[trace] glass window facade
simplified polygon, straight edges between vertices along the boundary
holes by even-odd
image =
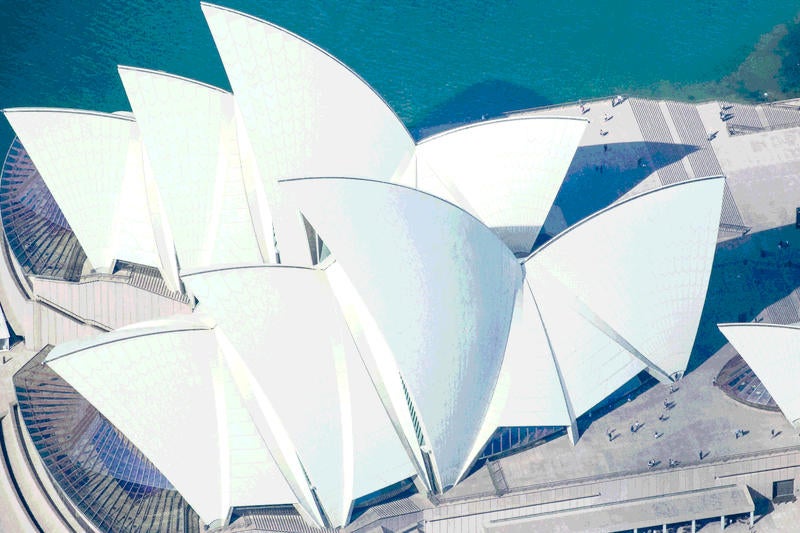
[[[101,530],[119,532],[166,531],[192,533],[201,532],[201,524],[197,515],[163,475],[135,446],[64,380],[43,363],[50,346],[39,353],[14,376],[14,380],[21,418],[47,470],[62,494]]]
[[[0,180],[0,215],[10,247],[26,274],[41,275],[74,281],[79,280],[86,256],[66,219],[20,141],[15,138],[6,156]]]

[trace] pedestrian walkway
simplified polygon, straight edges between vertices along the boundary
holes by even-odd
[[[687,155],[687,159],[693,172],[693,177],[717,176],[722,175],[723,171],[712,148],[696,106],[680,102],[667,101],[666,106],[678,132],[680,142],[698,148]]]

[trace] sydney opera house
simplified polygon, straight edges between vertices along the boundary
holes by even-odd
[[[490,519],[516,490],[497,465],[551,445],[598,449],[587,429],[593,418],[634,403],[631,391],[683,387],[709,288],[717,245],[741,227],[729,221],[736,191],[718,165],[707,173],[677,161],[695,174],[672,180],[636,189],[578,221],[559,224],[554,202],[588,137],[598,125],[576,114],[510,114],[414,139],[386,102],[356,74],[326,52],[282,28],[228,8],[201,4],[233,92],[162,72],[120,65],[119,74],[132,110],[109,113],[73,109],[15,108],[3,110],[16,135],[3,167],[0,194],[3,237],[0,273],[4,375],[10,378],[3,393],[4,498],[19,516],[20,531],[518,531],[557,530]],[[720,329],[763,381],[789,422],[800,420],[800,400],[782,361],[796,361],[800,328],[762,324],[728,324]],[[717,474],[710,486],[681,485],[720,506],[705,513],[716,518],[754,511],[745,480]],[[705,516],[674,492],[651,496],[669,499],[681,512],[669,517],[622,518],[605,530],[632,530],[647,523],[692,522]],[[444,504],[482,479],[491,480],[492,495],[475,489],[458,512]],[[592,495],[554,497],[547,515]],[[656,172],[640,159],[631,171]],[[766,342],[777,362],[760,357]],[[441,525],[455,517],[479,521]],[[526,506],[522,488],[513,509]]]

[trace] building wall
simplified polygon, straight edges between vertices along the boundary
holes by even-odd
[[[773,481],[794,479],[796,495],[800,490],[800,446],[775,451],[730,457],[700,465],[670,469],[663,467],[656,471],[648,471],[612,476],[599,477],[573,482],[553,483],[523,491],[511,492],[501,497],[484,493],[481,497],[442,501],[440,505],[424,512],[425,533],[464,533],[481,531],[492,520],[559,512],[578,509],[582,507],[616,503],[628,499],[648,497],[732,484],[746,485],[767,499],[772,499]],[[698,519],[712,517],[708,516],[697,516]]]

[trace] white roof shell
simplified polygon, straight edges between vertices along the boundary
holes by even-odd
[[[518,293],[504,359],[486,418],[472,448],[471,459],[477,457],[492,432],[503,426],[568,425],[645,368],[664,380],[686,368],[703,307],[715,248],[724,182],[722,177],[696,180],[657,189],[609,207],[566,230],[525,260],[525,280]],[[530,386],[530,376],[537,376],[535,388]],[[471,464],[465,463],[461,476]]]
[[[413,470],[368,375],[324,273],[316,270],[285,267],[238,267],[186,275],[184,280],[201,302],[205,311],[213,315],[247,370],[274,408],[330,520],[337,525],[346,523],[352,499],[410,476]],[[401,475],[385,483],[387,475]],[[299,472],[298,483],[306,477]]]
[[[272,223],[283,263],[304,265],[311,261],[300,209],[335,254],[324,270],[258,265],[185,273],[185,281],[217,325],[175,321],[127,328],[93,340],[56,348],[47,362],[139,446],[208,523],[226,515],[230,506],[292,502],[315,523],[345,524],[352,500],[423,469],[423,454],[432,451],[433,481],[446,488],[460,477],[496,427],[508,425],[567,425],[646,367],[663,379],[685,369],[703,306],[716,239],[724,179],[707,178],[658,189],[614,205],[568,229],[520,264],[511,253],[531,249],[585,129],[585,120],[554,117],[510,118],[457,128],[415,144],[393,112],[364,81],[324,51],[285,30],[230,9],[201,4],[236,95],[164,73],[121,67],[120,72],[144,134],[130,117],[65,110],[10,110],[6,112],[95,265],[108,268],[116,257],[161,267],[165,278],[177,282],[173,240],[184,268],[275,260]],[[187,436],[200,444],[196,457],[185,454]],[[208,426],[188,427],[198,413],[213,420]],[[184,194],[189,179],[197,194]]]
[[[20,108],[4,110],[5,114],[30,156],[94,267],[103,270],[111,269],[116,258],[157,267],[172,290],[178,290],[177,272],[172,258],[162,252],[166,241],[161,232],[169,230],[158,225],[159,207],[157,196],[149,181],[147,160],[141,145],[139,130],[135,120],[124,114],[111,114],[65,109]],[[164,245],[156,246],[160,240]]]
[[[198,268],[221,264],[261,262],[262,258],[249,208],[238,138],[245,133],[238,130],[233,96],[225,91],[194,81],[163,73],[120,66],[119,72],[142,134],[152,172],[160,193],[182,269]]]
[[[364,81],[337,60],[311,43],[283,29],[257,18],[222,7],[200,3],[205,15],[242,114],[272,212],[282,263],[306,265],[310,261],[302,224],[293,205],[288,203],[277,186],[278,179],[314,176],[350,176],[389,180],[412,156],[414,144],[406,129],[387,105]]]
[[[372,423],[372,439],[356,439],[356,461],[355,495],[364,495],[378,488],[387,486],[395,481],[409,476],[415,470],[426,483],[427,478],[412,419],[404,395],[400,372],[396,362],[383,334],[360,296],[340,264],[333,262],[324,269],[325,273],[355,342],[372,385],[380,398],[385,412],[389,417],[394,429],[394,435]],[[361,445],[376,450],[392,451],[398,446],[405,448],[406,454],[402,455],[395,452],[382,454],[379,460],[371,454],[362,456]],[[381,485],[376,484],[380,476],[386,481]],[[365,488],[358,489],[369,483],[369,490]],[[355,434],[360,435],[360,431],[356,429]]]
[[[164,321],[125,328],[89,340],[66,343],[55,348],[48,356],[47,363],[136,445],[184,497],[206,523],[226,517],[231,506],[263,504],[265,500],[292,504],[297,500],[273,461],[244,405],[241,394],[232,386],[233,378],[216,342],[214,332],[201,324],[190,325],[184,317],[168,327]]]
[[[282,181],[282,185],[297,201],[304,215],[320,234],[360,295],[392,352],[418,413],[438,469],[439,481],[444,488],[454,483],[480,427],[498,374],[511,321],[515,293],[522,279],[520,266],[506,246],[484,225],[461,209],[429,194],[391,183],[359,179],[321,178]]]
[[[540,116],[536,117],[514,117],[482,122],[446,131],[420,141],[416,149],[416,187],[453,202],[483,221],[516,253],[529,253],[544,222],[573,158],[588,123],[584,118]]]
[[[93,266],[102,269],[111,267],[115,259],[122,258],[153,266],[159,266],[153,239],[142,175],[141,152],[137,151],[138,133],[135,121],[126,116],[73,110],[49,109],[9,109],[4,112],[70,224]],[[121,214],[123,190],[126,195],[125,205],[132,205],[130,209]]]
[[[546,329],[551,330],[559,320],[549,319],[548,313],[578,314],[664,378],[685,370],[694,340],[704,302],[714,254],[720,214],[724,177],[700,179],[660,188],[613,205],[575,225],[540,248],[525,263],[527,277],[540,307]],[[573,393],[598,391],[597,383],[579,381],[568,387]],[[571,343],[580,342],[580,337],[573,332]],[[591,373],[595,380],[603,374]]]
[[[734,348],[748,364],[768,390],[787,419],[796,427],[800,427],[800,389],[797,385],[797,377],[800,373],[800,328],[796,325],[783,325],[760,323],[743,323],[741,324],[719,324],[719,328]]]

